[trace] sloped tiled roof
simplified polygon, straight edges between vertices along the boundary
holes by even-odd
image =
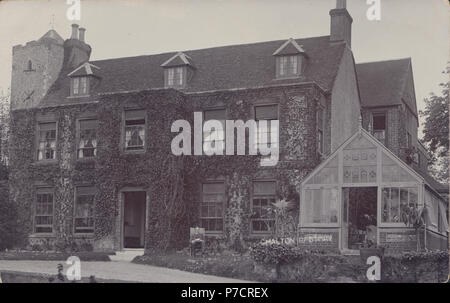
[[[364,107],[388,106],[398,104],[402,104],[402,97],[411,62],[410,58],[403,59],[356,64],[356,69],[361,98],[361,105]]]
[[[197,92],[243,88],[250,88],[273,85],[309,82],[315,82],[325,90],[331,90],[337,73],[345,46],[345,43],[331,44],[328,36],[301,39],[296,39],[297,43],[303,47],[307,56],[306,66],[303,77],[297,79],[275,80],[275,58],[271,55],[287,40],[281,40],[248,44],[227,46],[187,51],[182,51],[194,62],[196,69],[194,75],[183,92]],[[78,98],[80,102],[96,99],[96,94],[101,93],[142,90],[164,88],[164,80],[162,64],[178,53],[175,52],[161,54],[93,61],[91,63],[99,67],[97,75],[100,79],[91,92],[91,97],[75,98],[66,98],[69,94],[70,83],[67,75],[73,70],[63,71],[39,106],[50,106],[76,102]]]

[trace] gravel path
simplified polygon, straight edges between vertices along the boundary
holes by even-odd
[[[86,262],[81,262],[81,276],[86,277],[93,275],[97,278],[117,280],[139,282],[179,283],[239,283],[250,282],[241,280],[221,277],[188,272],[172,269],[147,265],[143,265],[120,261],[104,262]],[[68,266],[63,261],[8,261],[0,260],[0,271],[7,271],[26,272],[50,274],[57,274],[57,264],[60,263],[64,265],[64,273]]]

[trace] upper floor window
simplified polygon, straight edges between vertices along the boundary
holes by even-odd
[[[76,190],[75,208],[74,225],[74,233],[94,233],[94,203],[95,189],[92,187],[78,187]]]
[[[210,130],[203,130],[203,149],[206,154],[211,154],[215,151],[224,151],[225,147],[225,131],[226,109],[213,109],[211,110],[205,110],[203,113],[204,118],[204,122],[211,120],[216,120],[220,122],[222,126],[222,130],[213,128]]]
[[[256,124],[257,124],[256,133],[254,137],[257,144],[258,151],[262,145],[268,144],[272,147],[276,147],[279,142],[279,136],[278,123],[275,123],[274,120],[278,121],[278,105],[274,105],[263,105],[254,107],[254,113]]]
[[[78,153],[77,151],[78,158],[89,158],[97,156],[97,127],[98,121],[94,119],[87,119],[85,120],[80,120],[79,123]]]
[[[185,82],[185,74],[184,76],[185,71],[185,67],[171,67],[166,69],[166,86],[171,87],[179,87],[184,86]]]
[[[223,210],[225,199],[225,187],[223,182],[218,183],[206,183],[202,185],[202,200],[200,209],[200,215],[201,227],[205,228],[205,231],[210,232],[223,232]]]
[[[89,90],[88,86],[89,84],[88,77],[84,76],[82,77],[73,77],[72,80],[71,91],[71,95],[76,96],[80,96],[87,95]]]
[[[38,123],[38,139],[37,160],[50,160],[56,158],[56,126],[57,126],[56,122],[47,122],[43,123]]]
[[[54,209],[53,204],[54,200],[53,189],[49,188],[39,188],[37,190],[35,210],[34,223],[34,233],[53,233],[53,221]]]
[[[322,155],[324,152],[324,112],[323,108],[319,107],[317,111],[317,144],[318,144],[317,148],[318,152]]]
[[[376,113],[372,114],[372,128],[373,136],[378,139],[378,140],[384,144],[386,144],[386,115],[383,113]]]
[[[411,135],[407,130],[406,137],[406,147],[409,148],[412,146],[412,139]]]
[[[299,60],[299,56],[297,55],[289,55],[285,56],[281,56],[277,57],[277,77],[292,77],[297,76],[299,75],[300,65],[301,60]]]
[[[258,233],[265,233],[269,232],[273,229],[275,221],[274,214],[271,210],[276,199],[276,181],[257,181],[253,183],[252,210],[251,223],[251,227],[252,231]]]
[[[146,130],[145,132],[146,126],[146,114],[145,110],[125,110],[125,131],[124,129],[125,136],[125,149],[128,151],[135,151],[144,150],[145,142]]]

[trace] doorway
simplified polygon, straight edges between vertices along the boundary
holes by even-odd
[[[124,197],[123,214],[123,248],[144,248],[145,242],[146,198],[146,191],[138,191],[134,192],[123,192]]]
[[[359,250],[360,248],[366,241],[372,244],[377,244],[377,187],[352,187],[350,188],[343,188],[343,204],[342,246],[344,249],[353,250]]]

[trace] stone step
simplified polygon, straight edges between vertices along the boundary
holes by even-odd
[[[130,262],[137,256],[142,256],[144,253],[144,249],[125,249],[121,251],[116,251],[116,254],[110,256],[111,261],[115,261]]]

